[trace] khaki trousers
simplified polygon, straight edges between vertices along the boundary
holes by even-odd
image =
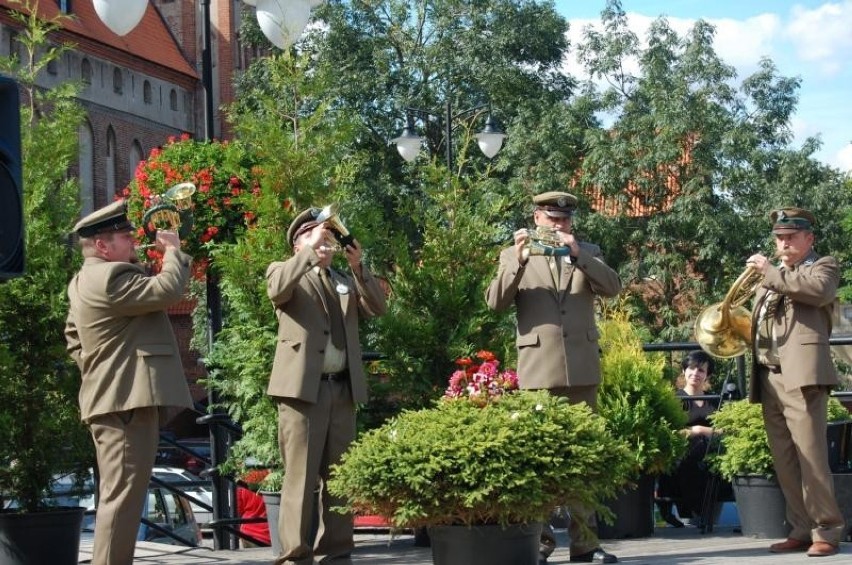
[[[275,564],[309,564],[349,553],[354,547],[353,531],[354,527],[353,516],[331,512],[330,507],[342,505],[344,501],[329,494],[325,487],[331,465],[337,463],[355,437],[355,410],[348,381],[322,381],[316,404],[294,399],[278,399],[278,440],[285,467],[279,516],[279,535],[283,553],[276,559]],[[319,516],[317,535],[312,547],[309,543],[308,538],[315,505]]]
[[[145,407],[94,417],[89,423],[90,432],[94,441],[99,473],[99,495],[96,516],[92,565],[131,565],[144,504],[159,441],[159,407]]]
[[[763,416],[776,472],[777,479],[786,499],[786,518],[792,529],[790,537],[799,540],[823,541],[837,545],[843,538],[844,520],[836,501],[828,460],[826,432],[827,426],[827,404],[829,392],[827,387],[809,386],[786,392],[783,384],[784,376],[761,367],[758,374],[761,380]]]
[[[568,531],[571,542],[569,550],[571,556],[582,555],[598,548],[600,544],[597,533],[597,519],[594,511],[582,506],[565,508],[570,516]],[[598,385],[589,386],[563,387],[550,389],[550,394],[567,398],[571,404],[587,403],[592,410],[596,410]],[[545,524],[542,533],[542,539],[540,545],[540,553],[548,557],[554,550],[556,546],[556,539],[552,528],[549,524]]]

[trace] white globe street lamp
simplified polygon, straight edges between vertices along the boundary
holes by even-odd
[[[423,138],[415,133],[410,119],[400,135],[390,141],[396,144],[397,150],[404,160],[409,163],[413,162],[417,157],[420,151]]]
[[[453,123],[460,119],[467,118],[488,105],[480,105],[458,113],[453,114],[451,104],[447,101],[443,115],[415,108],[406,108],[407,115],[406,124],[401,135],[390,140],[396,146],[399,153],[406,162],[413,162],[419,154],[424,138],[416,134],[412,116],[417,116],[421,121],[425,122],[431,118],[437,118],[444,132],[446,148],[447,169],[453,169],[454,163],[453,145],[452,141]],[[506,134],[502,132],[493,116],[489,113],[484,130],[474,136],[482,153],[490,159],[498,153],[502,147]]]
[[[490,159],[494,157],[502,147],[503,141],[507,136],[500,129],[492,115],[489,115],[483,131],[475,135],[477,139],[479,147],[483,154]]]

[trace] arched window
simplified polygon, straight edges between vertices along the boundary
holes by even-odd
[[[113,74],[113,87],[114,93],[121,95],[123,92],[123,78],[121,70],[119,68],[115,68]]]
[[[169,98],[170,100],[170,108],[173,112],[178,110],[178,100],[177,93],[175,89],[171,89]]]
[[[94,138],[92,128],[90,123],[86,121],[78,128],[79,144],[79,155],[78,159],[81,217],[86,215],[94,211],[95,207],[94,166]]]
[[[10,57],[18,55],[20,60],[20,46],[19,35],[17,31],[13,30],[9,30],[8,39],[8,52]]]
[[[138,140],[134,139],[131,146],[129,157],[129,169],[131,176],[131,180],[135,177],[135,173],[138,165],[143,159],[143,149],[141,144]]]
[[[112,196],[116,193],[117,185],[116,187],[117,177],[116,171],[117,163],[116,156],[117,146],[115,133],[111,125],[109,126],[107,133],[106,162],[105,161],[106,171],[106,190],[109,202],[112,202]]]
[[[152,90],[151,83],[146,79],[143,84],[143,102],[146,104],[152,104]]]
[[[81,74],[82,82],[87,85],[91,85],[92,81],[92,66],[90,62],[87,58],[84,58],[81,63]]]

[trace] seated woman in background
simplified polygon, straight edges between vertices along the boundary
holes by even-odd
[[[689,396],[706,395],[710,385],[709,380],[714,368],[714,361],[705,351],[692,351],[682,361],[682,374],[678,380],[677,395],[685,398],[684,408],[687,413],[687,427],[682,431],[688,437],[688,447],[685,455],[671,474],[660,476],[658,485],[657,494],[661,515],[668,523],[676,527],[684,527],[683,523],[672,514],[672,503],[676,503],[679,516],[699,523],[702,516],[706,489],[712,477],[704,461],[713,432],[709,417],[719,406],[719,401],[697,400],[689,400]]]

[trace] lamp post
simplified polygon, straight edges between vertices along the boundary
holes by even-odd
[[[284,49],[295,41],[302,33],[309,19],[311,8],[320,4],[322,0],[246,0],[247,5],[256,5],[258,20],[266,37],[279,48]],[[227,449],[227,439],[225,434],[220,432],[214,420],[216,415],[207,415],[215,424],[210,426],[211,458],[214,468],[211,476],[214,522],[234,515],[236,508],[235,488],[214,470],[224,459]],[[211,142],[215,136],[214,121],[212,48],[210,0],[199,0],[202,18],[201,80],[204,93],[204,139]],[[98,16],[109,29],[121,37],[129,33],[141,22],[148,7],[148,0],[93,0],[93,5]],[[222,315],[221,292],[217,275],[209,270],[206,279],[206,296],[208,323],[208,341],[211,348],[216,337],[222,328]],[[234,549],[236,539],[222,528],[214,528],[214,548],[219,549]],[[219,403],[214,389],[208,389],[208,402],[211,407]]]
[[[482,104],[454,114],[450,100],[445,103],[444,113],[440,114],[416,108],[406,108],[406,124],[401,135],[391,140],[396,146],[399,153],[407,163],[413,162],[418,157],[424,138],[415,133],[414,117],[418,118],[426,124],[430,118],[436,118],[444,134],[445,152],[448,169],[452,170],[454,165],[454,158],[452,137],[453,129],[453,123],[471,116],[488,107],[489,111],[483,131],[475,135],[480,149],[486,157],[493,158],[500,150],[506,135],[500,128],[490,111],[490,106]]]

